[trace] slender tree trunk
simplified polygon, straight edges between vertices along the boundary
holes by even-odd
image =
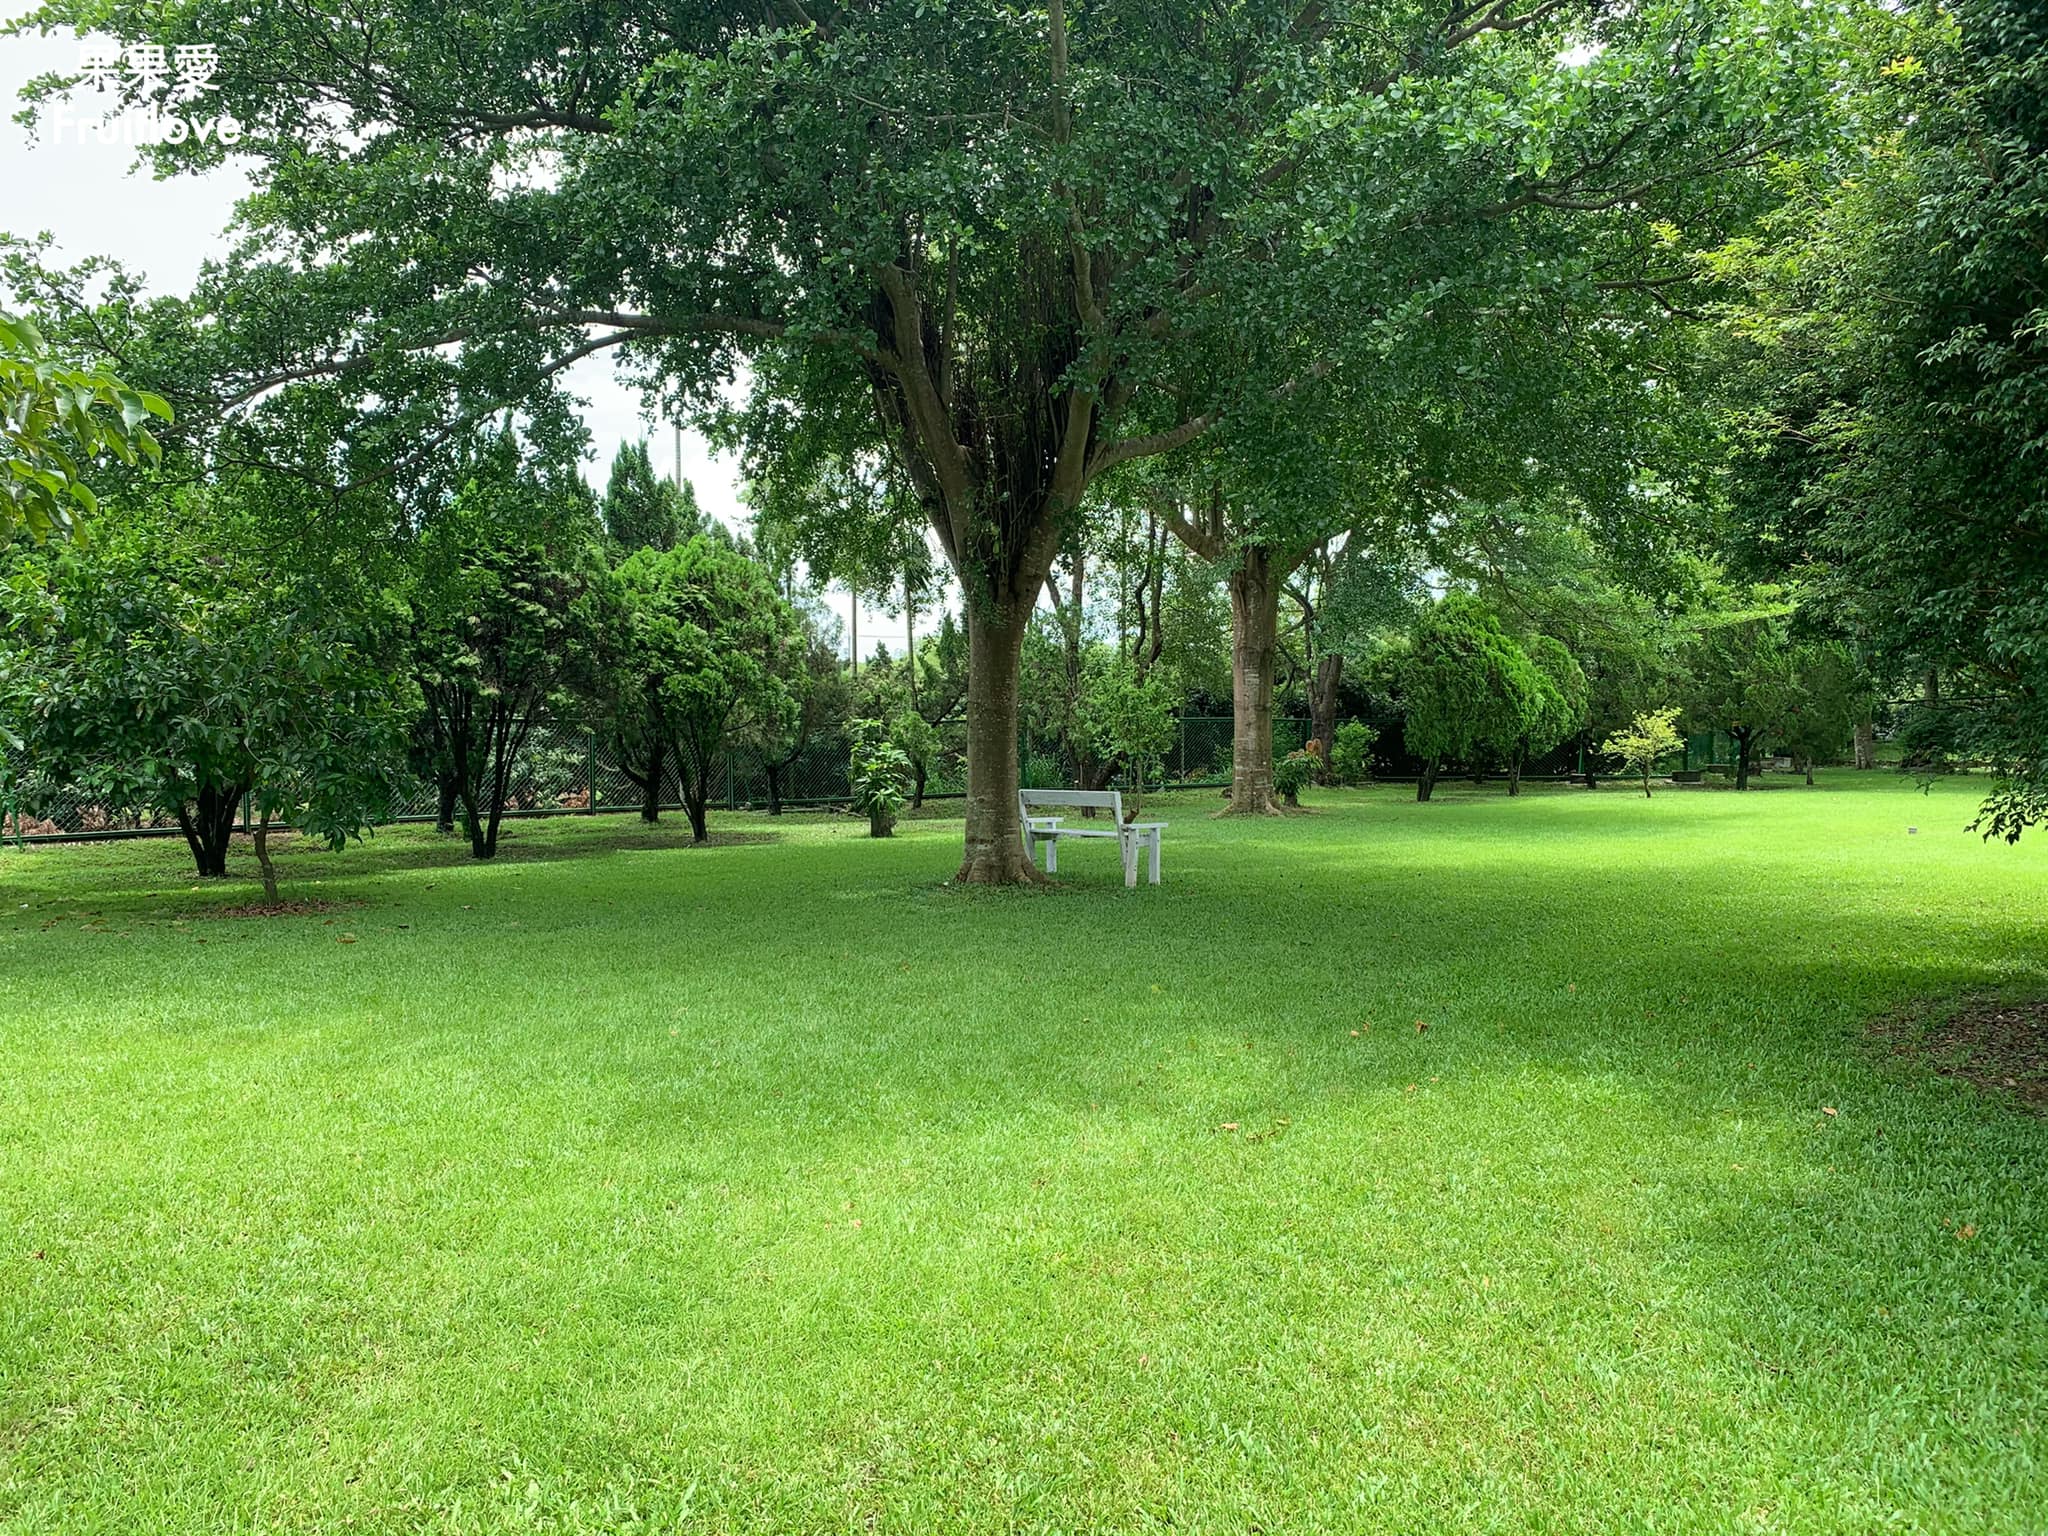
[[[1272,721],[1278,616],[1283,580],[1269,546],[1248,544],[1229,580],[1233,625],[1233,763],[1229,815],[1274,814]]]
[[[271,810],[266,806],[261,814],[253,835],[254,852],[259,866],[266,904],[277,905],[279,898],[276,871],[268,849],[268,835],[272,817]]]
[[[1798,762],[1804,774],[1804,781],[1807,786],[1812,786],[1815,782],[1813,757],[1806,756]]]
[[[1646,798],[1652,798],[1651,781],[1651,766],[1647,762],[1642,769],[1642,787]]]
[[[1433,755],[1426,761],[1423,772],[1417,783],[1417,802],[1428,802],[1432,796],[1439,768],[1439,759]]]
[[[767,784],[768,800],[768,814],[778,817],[782,812],[780,781],[783,768],[782,764],[775,762],[764,762],[764,770]]]
[[[1751,760],[1751,737],[1749,732],[1730,732],[1736,741],[1738,749],[1736,788],[1740,790],[1747,790]]]
[[[1017,796],[1019,781],[1019,718],[1018,687],[1022,645],[1030,611],[1028,602],[968,602],[969,667],[966,712],[967,784],[964,857],[955,876],[956,882],[983,884],[1035,883],[1044,879],[1023,851]]]
[[[686,811],[692,832],[693,843],[702,844],[708,842],[708,786],[698,779],[685,792]]]
[[[1875,735],[1874,722],[1867,718],[1857,721],[1854,729],[1853,762],[1856,770],[1870,770],[1875,768]]]
[[[1318,743],[1320,760],[1326,780],[1330,778],[1329,769],[1334,749],[1335,717],[1344,664],[1342,653],[1326,653],[1318,660],[1310,697],[1313,739]]]
[[[1518,797],[1521,789],[1521,780],[1525,755],[1523,750],[1519,748],[1511,755],[1508,792],[1510,797]]]
[[[661,739],[657,735],[648,747],[646,775],[642,783],[642,802],[640,818],[645,824],[659,824],[662,780],[665,767],[665,754]]]
[[[455,829],[455,818],[459,796],[456,776],[452,770],[444,770],[437,775],[437,799],[436,832],[444,836],[452,835]]]
[[[923,761],[912,763],[912,794],[910,804],[911,809],[918,809],[922,807],[928,780],[928,767]]]

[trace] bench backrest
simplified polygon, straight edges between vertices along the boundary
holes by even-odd
[[[1019,789],[1020,812],[1027,817],[1042,811],[1091,809],[1108,810],[1119,825],[1123,820],[1120,793],[1112,790],[1096,791],[1074,790]]]

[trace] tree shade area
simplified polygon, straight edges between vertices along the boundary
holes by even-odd
[[[674,828],[575,818],[522,824],[488,864],[418,828],[336,854],[301,839],[281,854],[286,883],[323,907],[294,921],[229,916],[243,894],[193,883],[162,841],[9,854],[0,1061],[9,1107],[0,1200],[7,1235],[0,1497],[23,1529],[882,1530],[1724,1530],[1746,1510],[1781,1530],[2026,1529],[2038,1512],[2048,1376],[2042,1369],[2044,1127],[1893,1050],[1925,991],[2041,979],[2048,847],[1989,845],[1962,830],[1980,788],[1833,772],[1811,792],[1641,795],[1532,788],[1516,802],[1452,781],[1424,808],[1401,789],[1330,791],[1318,817],[1209,820],[1206,797],[1147,802],[1171,822],[1168,883],[1125,896],[1113,859],[1061,858],[1061,891],[984,900],[930,883],[960,821],[907,819],[882,843],[843,818],[736,818],[709,849]]]
[[[60,246],[0,143],[0,1486],[0,1530],[2026,1531],[2048,1505],[2048,1223],[2039,1205],[2048,1087],[2048,16],[2034,0],[569,0],[541,6],[341,0],[48,0],[0,31],[0,60],[64,35],[81,51],[14,104],[41,157],[132,151],[167,192],[235,198],[190,281],[153,288],[121,250]]]

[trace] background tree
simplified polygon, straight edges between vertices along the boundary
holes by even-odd
[[[698,507],[693,486],[686,480],[679,485],[655,474],[646,440],[622,443],[614,456],[601,508],[606,537],[623,556],[642,548],[670,549],[708,528],[708,521]]]
[[[245,524],[195,490],[141,510],[103,518],[90,548],[57,552],[22,569],[9,591],[13,634],[28,647],[12,677],[24,745],[32,762],[98,789],[110,802],[143,804],[176,818],[200,876],[223,876],[234,826],[246,807],[256,812],[256,851],[268,899],[277,899],[267,834],[274,817],[337,846],[389,810],[389,787],[402,764],[408,689],[394,655],[392,615],[350,610],[289,571],[266,568],[250,550]]]
[[[1126,819],[1135,820],[1142,809],[1147,782],[1160,774],[1165,756],[1177,740],[1177,716],[1183,700],[1170,673],[1157,667],[1142,671],[1132,660],[1107,651],[1091,657],[1084,689],[1082,711],[1084,726],[1101,760],[1120,767],[1122,781],[1131,794]]]
[[[707,841],[712,770],[721,757],[743,740],[791,731],[801,707],[790,686],[808,636],[761,565],[724,542],[702,534],[672,551],[641,550],[619,569],[633,619],[638,653],[647,658],[644,684],[680,766],[684,802],[695,842]]]
[[[1759,231],[1722,249],[1715,263],[1741,292],[1722,314],[1720,356],[1738,451],[1733,498],[1751,569],[1771,580],[1793,572],[1869,672],[1888,683],[1947,672],[1950,698],[1912,705],[1902,728],[1945,741],[1959,760],[1991,763],[2003,776],[1977,823],[1987,834],[2016,838],[2048,802],[2048,494],[2039,466],[2048,447],[2048,349],[2043,349],[2041,251],[2048,238],[2048,15],[2028,0],[1964,0],[1885,13],[1892,34],[1857,83],[1858,130],[1781,167],[1782,207]]]
[[[572,465],[522,462],[519,443],[502,436],[480,443],[469,482],[421,533],[407,596],[412,611],[414,662],[437,753],[444,754],[455,782],[473,857],[494,857],[514,765],[550,703],[569,704],[571,688],[595,686],[598,630],[589,596],[605,582],[592,503]]]
[[[1584,672],[1562,643],[1547,635],[1535,635],[1522,644],[1531,671],[1519,734],[1511,742],[1509,796],[1519,795],[1523,768],[1530,759],[1543,756],[1580,731],[1587,716],[1588,688]]]
[[[1788,604],[1772,601],[1772,593],[1756,593],[1762,605],[1704,615],[1695,621],[1694,635],[1683,650],[1687,695],[1685,714],[1694,729],[1726,731],[1736,745],[1736,789],[1748,789],[1756,748],[1786,730],[1801,698],[1796,655],[1787,635]]]
[[[1475,758],[1486,742],[1512,742],[1520,735],[1536,684],[1534,671],[1522,649],[1507,635],[1496,616],[1475,598],[1452,592],[1426,610],[1417,626],[1411,649],[1398,668],[1406,706],[1405,730],[1408,750],[1425,764],[1417,789],[1417,800],[1430,800],[1443,761]]]

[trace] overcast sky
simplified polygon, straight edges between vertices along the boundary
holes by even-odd
[[[0,37],[0,98],[7,106],[0,125],[0,188],[5,188],[4,227],[15,235],[51,234],[65,263],[96,254],[109,255],[147,278],[151,292],[177,293],[188,290],[204,258],[223,247],[222,232],[248,181],[233,170],[159,181],[135,169],[132,149],[92,143],[35,144],[27,129],[12,121],[25,81],[49,70],[74,70],[80,65],[78,40],[62,34],[50,37]],[[584,417],[594,442],[585,476],[600,490],[618,444],[630,438],[649,437],[657,471],[675,472],[674,426],[643,419],[637,393],[619,385],[603,356],[584,360],[564,375],[570,389],[585,401]],[[683,433],[681,467],[705,510],[732,526],[744,521],[734,461],[716,456],[694,432]],[[858,624],[862,653],[871,654],[878,639],[901,650],[903,622],[863,606]],[[0,0],[0,24],[34,8],[25,0]],[[843,594],[832,594],[831,605],[844,624],[850,607]]]

